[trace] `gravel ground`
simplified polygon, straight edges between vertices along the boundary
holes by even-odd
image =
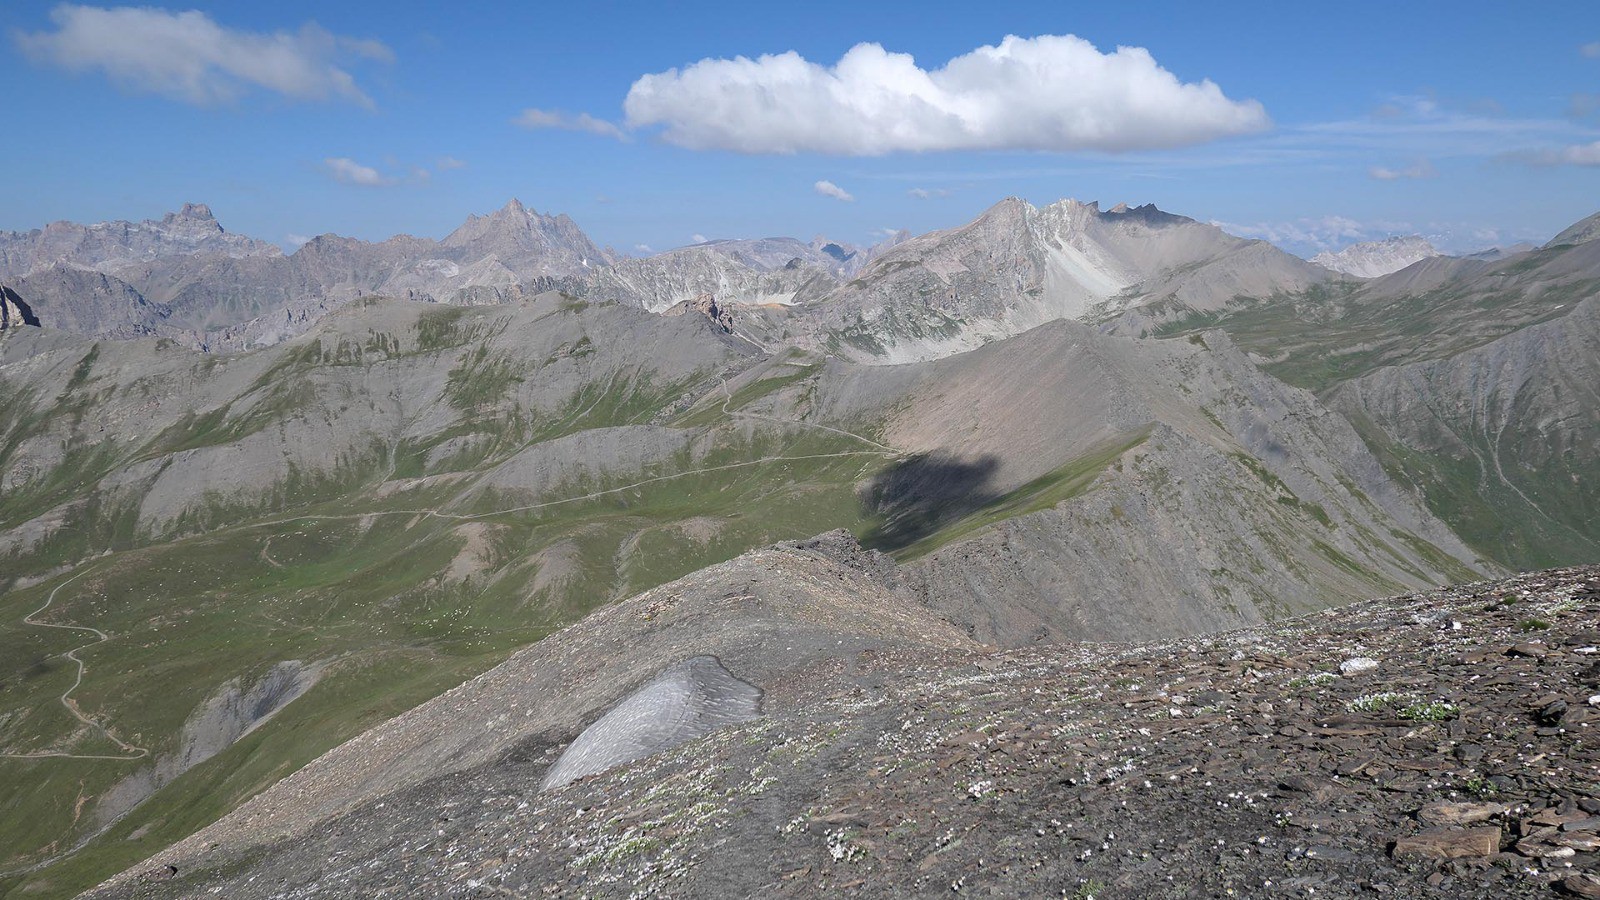
[[[417,784],[321,824],[297,839],[233,852],[221,846],[174,871],[160,866],[91,897],[348,897],[953,895],[1102,897],[1349,896],[1430,897],[1600,896],[1600,567],[1562,569],[1363,603],[1278,624],[1150,646],[1080,645],[1002,652],[894,647],[813,660],[786,673],[767,715],[554,791],[537,790],[565,742],[532,737],[488,763]]]

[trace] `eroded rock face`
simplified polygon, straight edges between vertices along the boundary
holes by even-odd
[[[0,330],[19,328],[28,325],[38,326],[40,324],[24,300],[8,287],[0,286]]]
[[[667,750],[728,725],[749,721],[760,715],[761,690],[729,673],[715,656],[699,655],[672,666],[623,700],[577,737],[552,767],[541,785],[542,790],[557,788],[587,776]]]

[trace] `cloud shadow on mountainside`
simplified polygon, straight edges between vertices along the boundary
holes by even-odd
[[[872,477],[860,493],[863,513],[878,522],[860,537],[862,544],[868,548],[891,552],[910,546],[951,524],[1000,500],[1004,495],[994,488],[994,479],[999,467],[999,457],[987,454],[967,461],[946,453],[935,452],[916,455],[899,461]]]

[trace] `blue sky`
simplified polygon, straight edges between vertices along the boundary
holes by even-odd
[[[1547,237],[1600,208],[1600,16],[1592,2],[1546,2],[1529,15],[1497,3],[1226,3],[985,3],[625,4],[240,3],[153,7],[121,19],[99,8],[20,0],[0,10],[8,61],[0,157],[0,229],[28,229],[59,218],[86,221],[156,217],[186,201],[208,202],[228,229],[281,242],[328,231],[376,240],[398,232],[442,237],[470,213],[492,211],[513,195],[541,211],[569,213],[595,240],[635,253],[710,237],[827,236],[867,244],[886,228],[920,232],[963,223],[1002,197],[1147,202],[1304,252],[1392,233],[1422,232],[1455,249]],[[998,66],[932,76],[939,96],[927,103],[894,90],[1010,34],[1027,39],[1010,46],[1043,77],[1014,79]],[[803,89],[785,81],[781,63],[695,63],[791,52],[786,71],[813,79]],[[916,62],[859,50],[850,78],[831,68],[864,41]],[[640,78],[676,70],[624,110]],[[790,93],[788,106],[756,109],[774,90]],[[1121,45],[1149,51],[1104,61]]]

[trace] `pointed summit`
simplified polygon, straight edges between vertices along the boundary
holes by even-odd
[[[211,208],[205,203],[185,203],[176,215],[176,217],[197,219],[209,221],[216,221]]]
[[[166,213],[161,221],[161,225],[176,235],[182,235],[191,240],[202,239],[208,236],[220,235],[224,231],[215,218],[209,206],[202,203],[185,203],[179,211]]]
[[[521,278],[580,274],[592,267],[609,263],[613,258],[593,243],[567,215],[545,215],[527,207],[518,199],[512,198],[501,208],[485,216],[473,215],[441,242],[443,247],[460,253],[462,259],[480,259],[491,255]]]

